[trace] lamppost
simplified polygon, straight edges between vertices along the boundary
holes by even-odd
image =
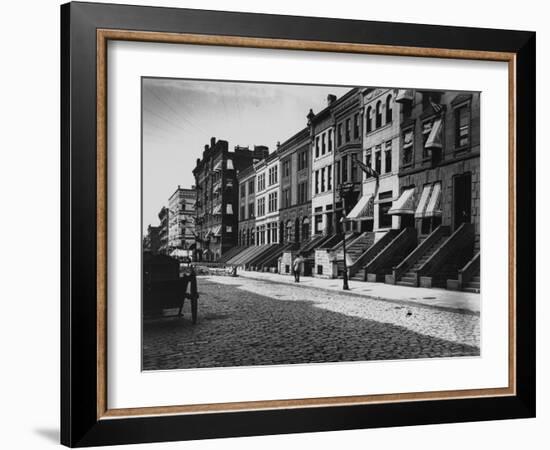
[[[347,263],[346,248],[346,231],[345,227],[346,217],[345,213],[344,213],[340,221],[342,225],[343,231],[343,290],[349,290],[348,277]]]

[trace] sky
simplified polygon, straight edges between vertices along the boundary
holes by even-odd
[[[228,141],[230,151],[237,145],[243,146],[266,145],[272,153],[278,141],[283,142],[307,125],[306,117],[311,107],[316,114],[325,107],[328,93],[340,97],[349,91],[350,87],[338,87],[273,84],[216,81],[144,78],[142,94],[143,122],[143,230],[149,225],[158,225],[158,213],[179,185],[184,188],[191,187],[194,183],[192,171],[206,144],[210,143],[211,136]]]

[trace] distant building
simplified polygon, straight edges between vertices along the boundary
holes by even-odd
[[[153,254],[158,254],[160,247],[160,226],[153,226],[149,225],[147,231],[146,235],[144,237],[143,250],[149,252]]]
[[[195,247],[194,227],[195,215],[196,189],[192,188],[185,189],[178,186],[174,193],[170,197],[168,203],[169,222],[168,241],[169,253],[173,256],[190,256]]]
[[[265,159],[255,164],[254,167],[256,174],[256,235],[257,239],[256,243],[259,245],[279,243],[280,228],[279,225],[279,160],[277,152],[273,152]]]
[[[227,141],[211,138],[210,145],[206,145],[201,158],[197,159],[196,165],[193,171],[196,187],[196,208],[195,231],[197,238],[197,256],[198,260],[214,261],[218,260],[222,254],[237,244],[238,216],[239,199],[238,195],[237,172],[268,156],[268,149],[264,146],[257,146],[252,150],[236,146],[233,152],[229,152]]]
[[[169,253],[169,213],[168,208],[163,206],[158,214],[160,222],[159,231],[159,253],[166,255],[170,254]]]
[[[281,234],[280,243],[298,243],[308,240],[311,235],[310,221],[311,211],[311,154],[309,128],[306,127],[281,144],[278,150],[280,163],[279,202],[279,215]]]

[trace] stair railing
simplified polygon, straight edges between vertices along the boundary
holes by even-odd
[[[477,252],[474,256],[463,268],[458,271],[459,288],[462,289],[464,285],[471,281],[474,276],[479,273],[480,269],[480,252]]]
[[[397,230],[388,230],[379,240],[374,243],[366,250],[361,254],[353,264],[348,267],[349,275],[353,276],[363,268],[365,264],[369,262],[376,256],[397,236],[398,232]]]
[[[392,256],[403,248],[410,245],[410,241],[417,238],[415,228],[409,227],[405,228],[387,245],[369,262],[365,268],[367,273],[376,273],[379,268],[383,267]]]

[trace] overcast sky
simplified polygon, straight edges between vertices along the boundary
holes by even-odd
[[[197,158],[201,156],[205,144],[209,144],[211,136],[228,141],[230,151],[236,145],[246,146],[267,145],[271,153],[276,147],[277,141],[284,141],[306,126],[306,117],[310,108],[317,113],[326,106],[327,94],[332,93],[340,97],[349,91],[349,87],[306,86],[231,82],[160,79],[144,78],[143,86],[143,228],[147,228],[148,224],[158,225],[158,212],[178,186],[189,187],[194,184],[192,172]]]

